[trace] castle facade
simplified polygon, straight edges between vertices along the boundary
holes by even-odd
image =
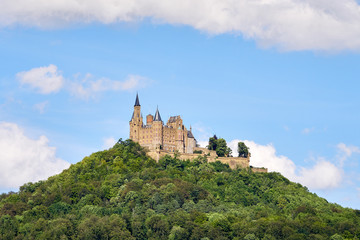
[[[151,151],[162,150],[168,152],[175,152],[192,154],[196,146],[196,140],[193,135],[191,129],[189,131],[183,124],[183,122],[180,116],[174,116],[170,117],[166,124],[163,123],[158,108],[157,109],[154,116],[150,114],[146,116],[146,123],[144,125],[139,98],[137,93],[134,106],[134,110],[130,122],[130,137],[133,141],[138,142],[141,146],[146,147]]]

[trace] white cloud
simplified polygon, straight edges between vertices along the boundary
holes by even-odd
[[[0,172],[0,188],[16,188],[28,182],[32,182],[48,178],[49,176],[60,173],[64,169],[70,166],[68,162],[56,157],[56,148],[48,146],[48,139],[44,136],[40,136],[39,139],[32,139],[26,136],[21,128],[17,124],[6,122],[0,122]]]
[[[339,161],[340,166],[343,166],[344,162],[355,153],[359,154],[360,152],[360,148],[352,145],[348,146],[347,145],[343,143],[339,143],[337,146],[338,152],[337,158]]]
[[[208,146],[208,141],[197,141],[197,145],[198,143],[200,147],[205,148],[206,148],[207,144]]]
[[[107,138],[104,139],[103,147],[104,149],[108,149],[114,146],[117,141],[115,138],[111,137]]]
[[[305,185],[311,189],[328,189],[338,187],[343,178],[343,170],[339,167],[324,159],[320,158],[316,161],[315,165],[309,168],[297,166],[292,160],[285,156],[277,155],[275,147],[271,144],[263,145],[258,144],[252,141],[233,140],[227,144],[232,150],[234,156],[237,152],[237,143],[240,141],[244,142],[250,149],[251,155],[250,164],[255,167],[266,167],[270,171],[279,172],[291,180]]]
[[[17,78],[22,85],[27,85],[43,94],[47,94],[64,89],[68,91],[73,95],[79,98],[86,99],[97,96],[98,93],[109,91],[129,91],[146,87],[149,82],[147,78],[137,75],[128,75],[125,80],[121,81],[112,80],[105,78],[94,79],[92,75],[88,73],[82,80],[78,80],[76,75],[73,79],[66,80],[58,70],[56,65],[51,65],[44,67],[34,68],[28,71],[24,71],[16,74]],[[42,113],[47,104],[44,102],[33,106]]]
[[[137,22],[145,19],[149,19],[158,24],[189,25],[196,29],[212,34],[220,34],[229,33],[242,36],[248,39],[253,39],[263,47],[275,47],[285,50],[360,50],[360,5],[354,0],[257,0],[175,0],[171,1],[163,0],[66,0],[54,0],[45,2],[41,0],[1,0],[0,5],[0,27],[20,25],[47,28],[69,26],[77,23],[86,24],[96,22],[107,24],[122,22]]]
[[[50,64],[49,66],[45,67],[34,68],[28,71],[21,72],[16,75],[17,79],[19,80],[22,85],[27,85],[34,89],[43,94],[47,94],[58,91],[62,88],[64,81],[63,77],[55,65]]]
[[[43,101],[45,102],[41,102],[34,105],[34,109],[38,111],[39,111],[40,114],[43,114],[45,112],[45,108],[47,107],[49,103],[48,101]]]
[[[123,81],[117,81],[104,78],[98,79],[93,80],[91,75],[89,73],[85,78],[80,81],[74,81],[70,82],[68,88],[71,93],[75,96],[80,98],[87,99],[91,97],[95,97],[98,93],[108,91],[127,91],[141,88],[146,86],[148,81],[147,79],[141,76],[135,75],[130,75]]]
[[[324,159],[319,158],[317,162],[313,167],[308,169],[301,167],[299,175],[295,176],[294,180],[301,183],[306,186],[313,189],[325,189],[334,188],[338,187],[341,182],[343,177],[343,173],[342,169],[329,162]]]

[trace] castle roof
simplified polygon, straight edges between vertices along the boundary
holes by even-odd
[[[168,121],[169,121],[169,123],[177,122],[176,121],[177,119],[181,117],[179,116],[171,116]]]
[[[194,137],[191,131],[187,131],[187,137],[190,138],[194,138]]]
[[[140,106],[139,97],[138,98],[138,94],[137,92],[135,104],[134,106]]]
[[[162,121],[161,118],[158,108],[157,109],[155,115],[155,117],[153,121]]]

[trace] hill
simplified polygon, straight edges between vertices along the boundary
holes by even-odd
[[[112,149],[93,153],[60,174],[43,181],[23,185],[17,193],[2,194],[0,200],[0,239],[358,239],[360,235],[360,211],[342,207],[336,204],[332,204],[310,192],[305,187],[290,181],[278,173],[253,173],[248,169],[231,170],[228,166],[219,162],[207,163],[206,158],[200,157],[192,162],[179,160],[168,156],[157,162],[146,156],[145,150],[131,140],[120,141]]]

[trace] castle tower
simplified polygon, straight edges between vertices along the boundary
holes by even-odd
[[[162,148],[163,144],[163,122],[160,115],[158,108],[157,106],[157,108],[154,119],[152,123],[154,134],[154,139],[153,143],[157,146],[160,145]]]
[[[138,94],[137,93],[136,97],[133,114],[129,124],[130,124],[130,139],[132,139],[134,141],[139,142],[140,138],[140,130],[143,124],[143,121],[141,113],[141,106],[139,100]]]

